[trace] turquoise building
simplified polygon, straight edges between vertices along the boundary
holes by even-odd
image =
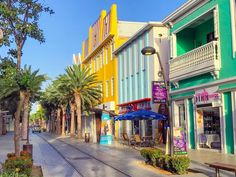
[[[216,151],[223,153],[236,154],[236,25],[236,12],[235,0],[189,0],[179,8],[163,20],[164,25],[168,26],[171,44],[171,55],[169,63],[170,70],[169,77],[171,85],[172,113],[173,125],[176,127],[183,127],[187,133],[187,142],[188,148]]]
[[[147,46],[153,46],[160,51],[163,64],[166,70],[168,71],[169,47],[168,33],[168,29],[162,23],[158,22],[148,22],[136,33],[127,41],[116,50],[112,53],[117,56],[118,60],[118,102],[119,114],[123,114],[129,111],[130,107],[134,111],[141,109],[151,110],[157,112],[159,105],[157,104],[153,104],[152,97],[152,81],[163,81],[162,76],[158,75],[160,72],[160,68],[157,57],[156,55],[150,56],[144,56],[140,53],[142,49]],[[158,130],[158,121],[139,121],[119,121],[119,135],[122,133],[127,133],[129,136],[133,134],[139,134],[142,136],[149,136],[156,137],[158,133],[162,134],[162,130]],[[166,77],[168,77],[168,72],[166,73]]]

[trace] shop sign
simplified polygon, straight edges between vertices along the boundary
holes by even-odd
[[[210,88],[209,88],[198,90],[195,92],[195,94],[194,98],[195,102],[196,105],[201,104],[211,103],[216,102],[220,102],[220,95],[221,94],[217,93],[218,89],[218,87],[212,87]]]
[[[101,125],[101,129],[100,144],[105,144],[103,145],[110,144],[112,143],[112,133],[111,120],[110,115],[106,113],[102,113],[102,118],[101,118],[102,120]]]
[[[119,108],[119,114],[123,114],[128,112],[140,110],[151,110],[151,108],[150,101],[144,101],[146,102],[133,103],[127,104],[129,105],[121,106]]]
[[[181,127],[174,127],[173,130],[173,141],[174,151],[174,155],[185,155],[187,154],[186,141],[186,137],[184,129]]]
[[[167,87],[166,89],[165,85],[163,81],[153,81],[152,84],[152,97],[153,103],[166,103],[167,99]]]

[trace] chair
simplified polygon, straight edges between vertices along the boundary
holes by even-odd
[[[202,134],[199,135],[199,144],[200,148],[209,148],[209,146],[205,143],[207,143],[207,139],[206,135],[202,133]]]
[[[123,133],[123,136],[124,144],[127,143],[127,145],[130,145],[130,140],[127,133]]]
[[[133,142],[135,147],[136,146],[138,145],[142,147],[147,145],[147,141],[142,140],[140,136],[141,135],[136,135],[138,134],[134,135],[134,142]]]

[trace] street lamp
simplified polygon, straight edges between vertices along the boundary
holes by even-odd
[[[163,78],[164,82],[167,92],[167,96],[166,100],[167,99],[166,103],[168,108],[169,123],[170,129],[170,149],[169,149],[171,156],[173,153],[172,148],[173,148],[172,146],[173,142],[172,144],[173,139],[172,134],[173,136],[172,131],[172,127],[171,112],[170,101],[169,92],[168,81],[167,83],[166,73],[161,61],[159,52],[154,48],[150,46],[146,46],[148,47],[144,47],[141,51],[142,54],[146,56],[148,56],[156,54],[158,59],[159,64],[161,69],[161,71]]]

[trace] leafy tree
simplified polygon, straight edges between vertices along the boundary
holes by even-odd
[[[10,46],[11,43],[15,43],[17,49],[9,51],[16,56],[17,60],[17,67],[18,71],[20,70],[21,62],[22,50],[27,39],[27,38],[31,38],[36,40],[41,43],[45,42],[45,38],[43,34],[43,30],[39,26],[39,21],[41,13],[46,13],[53,14],[54,12],[47,6],[37,0],[0,0],[0,25],[3,31],[4,35],[2,45]]]

